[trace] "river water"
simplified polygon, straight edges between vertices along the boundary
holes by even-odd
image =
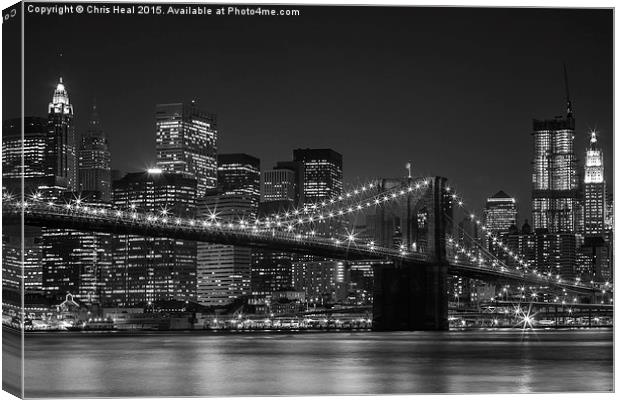
[[[27,334],[25,344],[25,396],[30,397],[171,396],[280,395],[441,393],[493,393],[583,391],[611,391],[613,387],[613,331],[592,329],[571,331],[481,331],[386,333],[363,332],[289,333],[138,333],[134,334],[60,333]]]

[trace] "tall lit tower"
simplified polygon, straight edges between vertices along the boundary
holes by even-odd
[[[216,119],[215,115],[209,114],[198,109],[193,100],[190,104],[183,103],[161,104],[156,105],[156,146],[157,166],[165,172],[176,172],[195,178],[197,182],[197,197],[204,197],[207,190],[217,188],[217,138]]]
[[[170,300],[196,301],[196,242],[187,240],[120,234],[115,234],[113,241],[113,266],[104,277],[107,283],[104,304],[123,306],[147,305],[149,301]],[[118,209],[154,214],[163,217],[169,214],[194,219],[196,211],[196,179],[181,174],[161,172],[161,169],[150,169],[146,172],[127,173],[122,179],[113,181],[113,204]]]
[[[605,227],[606,191],[604,176],[603,154],[601,149],[597,145],[596,133],[592,131],[589,146],[586,152],[584,184],[584,226],[586,235],[603,235]]]
[[[331,149],[295,149],[293,155],[293,160],[302,164],[304,169],[303,186],[304,204],[312,204],[338,196],[342,193],[343,185],[343,162],[341,154]]]
[[[250,288],[250,272],[252,252],[251,248],[234,245],[228,245],[199,242],[197,248],[196,296],[199,303],[209,306],[221,306],[226,305],[245,295],[249,294]],[[212,218],[217,221],[237,220],[242,219],[248,220],[248,216],[255,215],[257,211],[253,205],[251,196],[244,194],[225,193],[212,191],[198,204],[198,216],[205,219]]]
[[[251,198],[251,216],[256,218],[260,197],[260,160],[247,154],[238,153],[234,154],[218,154],[218,186],[225,195],[242,195]]]
[[[69,191],[77,189],[77,165],[75,132],[73,124],[74,111],[72,106],[69,101],[68,93],[64,85],[61,77],[53,94],[52,100],[48,106],[48,120],[47,153],[46,162],[49,174],[55,176],[66,179],[66,187]]]
[[[533,120],[534,152],[532,181],[533,185],[532,198],[533,223],[535,229],[546,228],[550,233],[567,232],[574,232],[576,228],[576,215],[578,204],[577,191],[578,187],[577,174],[577,165],[574,150],[574,132],[575,122],[567,84],[566,87],[566,117],[558,117],[548,120]]]
[[[94,104],[89,122],[87,132],[82,136],[80,146],[78,153],[78,168],[79,186],[81,191],[93,191],[100,192],[102,201],[109,201],[111,198],[111,157],[108,145],[108,140],[101,126],[96,106]]]
[[[3,167],[2,174],[3,179],[45,177],[47,172],[45,164],[47,132],[48,127],[47,120],[43,118],[27,116],[23,118],[23,137],[22,134],[22,118],[17,118],[4,121],[3,125],[2,142],[2,163]]]
[[[491,197],[487,198],[486,206],[484,212],[484,219],[486,227],[495,235],[502,235],[508,233],[512,225],[516,225],[517,213],[516,200],[503,191],[500,191]]]

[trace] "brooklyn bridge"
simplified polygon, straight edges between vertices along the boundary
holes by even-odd
[[[164,209],[157,213],[142,212],[131,206],[125,209],[96,207],[79,199],[69,202],[45,202],[36,194],[22,200],[5,193],[3,204],[4,223],[23,223],[27,225],[69,228],[89,231],[182,239],[229,245],[238,245],[317,256],[345,261],[374,260],[373,315],[373,330],[448,330],[448,303],[447,276],[454,275],[494,282],[502,282],[536,286],[549,293],[570,292],[590,302],[598,293],[614,292],[609,284],[591,282],[587,283],[538,270],[491,232],[476,213],[466,208],[465,201],[451,189],[445,177],[422,177],[393,181],[383,180],[372,182],[332,199],[260,218],[221,218],[215,210],[208,215],[194,216],[175,215]],[[370,237],[357,234],[346,224],[352,215],[372,211],[383,220],[387,214],[398,215],[402,222],[402,240],[395,246],[384,229]],[[464,212],[479,226],[485,240],[474,239],[452,222],[456,211]],[[500,258],[497,251],[490,251],[489,242],[504,255]],[[337,224],[341,229],[329,229]]]

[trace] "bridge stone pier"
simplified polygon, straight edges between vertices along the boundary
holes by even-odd
[[[448,322],[447,265],[442,265],[413,264],[397,262],[393,265],[379,264],[374,267],[373,316],[373,330],[381,331],[448,330]]]
[[[403,237],[403,245],[411,247],[413,238],[416,245],[423,245],[432,262],[421,263],[396,259],[391,263],[377,264],[373,266],[374,276],[373,301],[373,330],[380,331],[425,330],[448,330],[448,299],[447,286],[448,264],[446,258],[446,233],[451,229],[446,215],[452,215],[451,203],[448,199],[449,195],[446,189],[446,178],[436,177],[432,179],[431,186],[423,198],[413,205],[408,201],[401,208],[400,217],[402,231],[406,233]]]

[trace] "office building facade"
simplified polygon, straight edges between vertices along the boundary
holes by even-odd
[[[604,172],[603,155],[602,151],[597,145],[596,132],[591,132],[590,144],[586,152],[584,183],[584,232],[586,236],[602,236],[605,230],[606,195],[606,185],[604,177]]]
[[[69,100],[68,92],[61,78],[60,78],[51,101],[48,106],[48,131],[46,151],[46,163],[49,176],[55,176],[66,180],[65,186],[68,191],[76,191],[78,187],[77,164],[77,144],[74,123],[74,112],[73,107]]]
[[[218,188],[226,195],[242,195],[250,198],[253,211],[251,216],[255,218],[260,198],[260,159],[246,154],[238,153],[233,154],[218,154],[218,171],[217,176]]]
[[[207,190],[217,188],[217,132],[215,115],[206,113],[198,108],[196,102],[185,103],[157,104],[156,109],[156,147],[157,167],[165,172],[185,174],[197,180],[197,195],[202,198]]]
[[[511,226],[516,225],[517,221],[517,208],[515,199],[501,190],[491,197],[487,198],[486,205],[484,212],[484,223],[487,229],[496,235],[502,235],[508,233]]]
[[[105,303],[111,305],[126,306],[147,305],[150,301],[167,300],[196,301],[196,242],[187,240],[116,234],[113,240],[113,264],[105,278],[106,286]],[[130,173],[119,180],[113,182],[113,203],[115,208],[122,210],[153,213],[159,216],[170,214],[193,219],[196,213],[196,180],[191,177],[159,170],[150,170],[146,172]]]
[[[101,126],[99,117],[96,105],[93,106],[87,130],[81,137],[78,155],[78,175],[80,191],[100,192],[102,201],[110,201],[111,197],[111,156],[107,137]]]
[[[201,304],[208,306],[225,306],[250,293],[250,269],[252,250],[247,247],[199,242],[197,246],[197,301]],[[225,224],[229,221],[246,220],[255,213],[252,196],[244,194],[227,194],[220,191],[207,192],[206,197],[200,202],[198,217],[217,223]]]
[[[303,185],[304,205],[313,204],[339,196],[343,190],[343,162],[342,155],[331,149],[296,149],[293,153],[293,161],[303,164]]]
[[[533,120],[534,151],[532,181],[533,186],[532,201],[533,225],[534,229],[547,229],[549,233],[574,232],[577,227],[578,187],[577,164],[574,149],[574,138],[575,122],[569,100],[566,118],[557,117],[551,120]]]

